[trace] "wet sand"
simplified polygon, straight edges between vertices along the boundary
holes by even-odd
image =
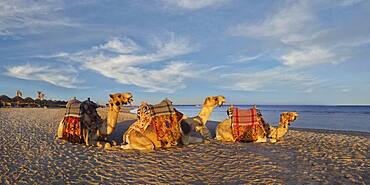
[[[192,184],[207,183],[216,184],[225,183],[243,184],[247,183],[302,184],[370,184],[370,163],[369,159],[370,133],[296,129],[290,130],[283,141],[276,144],[230,143],[224,143],[213,140],[209,143],[142,153],[134,151],[130,152],[119,150],[108,151],[94,147],[87,147],[83,145],[67,143],[54,139],[57,127],[64,114],[64,109],[14,109],[0,109],[0,176],[2,184],[31,184],[62,184],[66,183],[89,184],[120,184],[135,183],[156,184],[160,183],[181,184]],[[112,138],[120,140],[124,130],[132,122],[136,115],[126,114],[120,115],[119,124]],[[207,122],[213,133],[217,122]],[[99,110],[100,114],[105,117],[104,110]],[[125,117],[129,121],[123,121]]]

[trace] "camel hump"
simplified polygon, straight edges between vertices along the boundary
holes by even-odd
[[[70,114],[74,115],[78,115],[79,117],[80,113],[80,108],[81,102],[74,97],[74,98],[68,101],[66,105],[66,115],[70,115]]]
[[[254,106],[252,108],[248,109],[241,109],[234,106],[230,107],[227,113],[229,117],[231,120],[231,125],[233,137],[238,141],[253,141],[257,140],[258,129],[260,128],[259,118],[257,117],[262,116],[258,109]]]
[[[153,117],[154,116],[165,115],[174,114],[175,112],[175,110],[173,106],[171,101],[167,99],[165,99],[166,100],[162,100],[160,103],[153,105],[149,105],[150,111]]]
[[[137,126],[142,130],[146,130],[147,127],[152,123],[152,119],[155,117],[159,116],[172,115],[176,113],[177,119],[182,119],[178,117],[182,117],[182,114],[177,111],[173,106],[171,101],[167,99],[163,99],[160,103],[152,105],[144,102],[142,102],[141,106],[138,107],[137,112],[137,116],[140,124]]]

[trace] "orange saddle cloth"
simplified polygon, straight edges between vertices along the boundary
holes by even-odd
[[[176,143],[181,136],[181,133],[179,123],[183,115],[183,114],[177,111],[173,106],[171,100],[165,99],[158,104],[152,105],[144,103],[138,108],[138,120],[137,124],[133,126],[137,130],[144,132],[150,125],[154,126],[156,133],[158,142],[159,140],[162,146],[166,146],[170,145],[171,146],[176,145]]]

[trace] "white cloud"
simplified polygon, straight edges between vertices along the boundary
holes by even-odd
[[[322,82],[318,79],[310,76],[302,72],[296,72],[288,68],[278,67],[270,69],[259,71],[253,71],[246,73],[232,73],[220,75],[222,79],[227,82],[228,85],[225,85],[224,88],[233,90],[246,91],[256,91],[271,92],[282,89],[289,90],[296,90],[304,92],[312,91],[315,86]]]
[[[363,1],[364,0],[341,0],[337,2],[339,5],[344,6],[350,6],[354,5]]]
[[[127,53],[131,53],[140,50],[140,49],[136,43],[130,39],[126,38],[120,40],[119,38],[113,38],[113,39],[104,44],[97,47],[96,49],[105,49],[110,51],[124,54]]]
[[[257,38],[260,37],[282,37],[283,40],[287,36],[292,36],[299,37],[297,34],[305,28],[308,24],[314,22],[315,18],[309,8],[309,5],[305,2],[297,2],[286,7],[262,21],[261,23],[253,24],[240,24],[235,27],[231,28],[230,32],[233,35],[237,35]]]
[[[167,5],[176,6],[180,8],[192,10],[202,9],[201,8],[216,6],[224,3],[230,0],[163,0],[161,1],[167,4]]]
[[[313,49],[303,50],[289,52],[288,54],[282,56],[281,59],[282,60],[284,65],[294,67],[299,67],[316,64],[330,62],[336,62],[338,59],[335,54],[332,53],[328,50],[321,48],[317,48]]]
[[[252,61],[257,59],[263,56],[264,54],[265,56],[265,52],[252,56],[241,56],[232,63],[240,63]]]
[[[139,67],[130,66],[126,66],[121,68],[112,68],[108,65],[102,67],[95,65],[86,64],[88,69],[94,70],[107,77],[114,79],[118,82],[124,84],[129,84],[145,88],[149,92],[159,92],[172,93],[179,89],[186,87],[183,83],[184,79],[192,76],[192,70],[190,65],[186,63],[178,62],[172,62],[159,69],[151,69]]]
[[[256,23],[240,24],[230,28],[228,32],[232,35],[258,39],[262,42],[271,42],[273,46],[267,50],[278,51],[281,56],[274,56],[284,65],[293,67],[307,67],[325,63],[336,63],[344,61],[350,58],[355,46],[367,44],[370,37],[367,24],[357,25],[352,25],[351,21],[344,22],[332,28],[328,23],[322,23],[320,19],[320,13],[330,10],[336,7],[349,8],[353,5],[363,2],[359,0],[343,0],[341,1],[287,1],[287,3],[275,12],[267,16],[261,21]],[[280,43],[279,48],[274,44]]]
[[[16,78],[28,80],[44,81],[57,86],[68,88],[80,88],[81,81],[77,79],[77,73],[75,70],[68,68],[70,69],[53,69],[52,67],[48,66],[33,66],[29,64],[24,64],[26,65],[22,65],[14,66],[6,68],[6,75]]]
[[[47,2],[36,1],[16,0],[2,0],[0,3],[0,36],[9,36],[24,35],[40,31],[42,27],[43,28],[53,26],[76,26],[77,24],[73,23],[59,14],[63,7],[63,3],[59,1]]]
[[[192,78],[197,76],[198,72],[194,71],[192,64],[177,61],[176,57],[188,54],[194,51],[196,47],[188,40],[184,38],[179,38],[171,34],[169,38],[164,40],[156,39],[150,44],[154,47],[143,49],[133,41],[127,38],[123,41],[119,39],[115,38],[102,45],[96,46],[89,50],[72,53],[61,53],[49,56],[38,56],[44,58],[55,58],[61,60],[75,61],[81,68],[94,71],[106,77],[113,79],[119,83],[133,85],[144,88],[146,91],[172,93],[177,90],[185,87],[184,80],[188,78]],[[115,52],[113,53],[107,53],[107,50]],[[156,65],[151,65],[156,62]]]

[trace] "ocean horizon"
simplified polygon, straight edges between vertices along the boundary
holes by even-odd
[[[280,112],[286,112],[295,111],[299,113],[298,119],[291,124],[291,128],[298,128],[321,129],[330,130],[351,131],[370,132],[370,105],[256,105],[258,109],[260,109],[264,118],[268,123],[276,126],[279,122]],[[231,105],[224,105],[214,109],[209,120],[217,121],[221,121],[227,118],[226,110]],[[189,116],[195,116],[199,113],[201,106],[199,105],[174,105],[178,110]],[[240,104],[242,105],[233,105],[237,107],[246,109],[252,107],[253,105]]]

